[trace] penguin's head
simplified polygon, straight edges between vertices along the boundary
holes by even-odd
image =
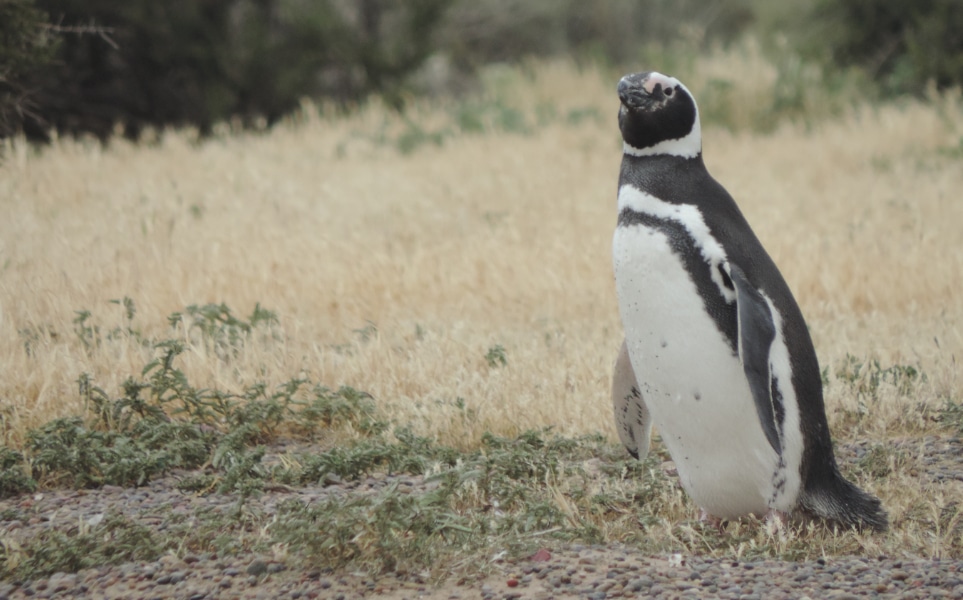
[[[621,103],[619,114],[619,124],[624,142],[624,152],[633,156],[672,155],[693,158],[701,154],[701,130],[697,105],[689,90],[677,79],[653,71],[626,75],[620,80],[617,88]]]

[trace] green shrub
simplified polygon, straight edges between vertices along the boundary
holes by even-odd
[[[46,27],[47,15],[36,7],[33,0],[1,0],[0,5],[0,138],[8,136],[16,131],[22,118],[37,109],[26,81],[27,77],[51,61],[57,48],[56,40]]]
[[[25,492],[33,491],[36,487],[36,482],[27,475],[23,454],[19,452],[4,446],[0,446],[0,498],[16,495]]]
[[[404,80],[432,51],[432,32],[451,0],[360,0],[351,3],[329,0],[306,2],[295,0],[171,0],[163,3],[149,0],[36,0],[38,6],[60,23],[61,41],[55,65],[32,78],[37,109],[23,116],[22,125],[29,136],[42,139],[51,129],[70,134],[91,133],[105,140],[119,123],[128,137],[137,137],[144,128],[193,125],[203,134],[211,133],[216,123],[231,120],[254,127],[269,125],[299,106],[301,98],[323,96],[353,102],[374,91],[400,104]]]
[[[910,2],[903,0],[820,0],[814,15],[820,37],[818,43],[825,58],[837,65],[860,67],[879,83],[886,94],[921,93],[931,80],[939,88],[963,85],[963,4],[957,0],[922,0]]]

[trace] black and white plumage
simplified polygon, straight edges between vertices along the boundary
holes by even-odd
[[[644,457],[648,449],[650,426],[655,423],[676,465],[684,489],[707,514],[720,519],[801,511],[848,526],[884,530],[888,521],[879,501],[842,477],[837,468],[824,409],[821,378],[816,356],[803,316],[784,279],[728,193],[707,171],[702,158],[700,120],[694,97],[678,80],[653,71],[625,76],[617,86],[620,99],[619,123],[624,143],[618,195],[618,223],[613,242],[614,269],[620,311],[626,337],[616,363],[612,394],[619,437],[633,456]]]

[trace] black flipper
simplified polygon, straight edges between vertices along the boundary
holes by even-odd
[[[773,318],[770,307],[765,298],[749,282],[740,268],[732,264],[728,264],[729,274],[737,295],[738,341],[739,356],[752,393],[758,416],[767,439],[774,450],[781,455],[781,443],[776,420],[772,386],[770,362],[770,351],[776,332]]]

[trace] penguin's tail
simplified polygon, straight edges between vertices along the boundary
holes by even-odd
[[[821,518],[861,530],[867,529],[878,532],[884,532],[888,527],[888,519],[879,499],[861,489],[847,480],[833,467],[832,476],[828,478],[828,482],[814,489],[806,489],[800,497],[799,506],[805,511]]]

